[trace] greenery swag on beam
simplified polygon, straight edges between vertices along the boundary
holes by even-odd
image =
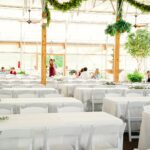
[[[68,2],[59,3],[57,0],[45,0],[45,7],[44,12],[48,15],[46,16],[47,20],[47,26],[49,26],[51,20],[51,16],[50,11],[48,7],[48,4],[52,6],[55,10],[59,10],[63,12],[74,9],[79,7],[83,1],[86,1],[84,0],[71,0]]]
[[[150,5],[147,5],[139,2],[135,0],[124,0],[126,1],[130,4],[139,9],[143,12],[150,12]]]

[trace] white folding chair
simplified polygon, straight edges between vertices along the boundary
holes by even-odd
[[[113,97],[119,97],[124,96],[124,90],[122,89],[108,89],[106,93],[106,96]]]
[[[79,150],[79,140],[81,132],[81,126],[67,125],[62,125],[57,127],[52,128],[48,128],[46,134],[47,132],[46,141],[46,150]]]
[[[16,96],[14,97],[19,98],[38,98],[39,97],[37,92],[33,91],[24,91],[22,92],[16,92]]]
[[[71,106],[63,106],[65,107],[57,108],[57,112],[59,113],[66,112],[83,112],[84,111],[83,108],[79,107]]]
[[[150,102],[148,102],[144,104],[144,111],[149,112],[150,112]]]
[[[48,113],[48,105],[44,104],[27,104],[25,105],[20,107],[20,114],[28,114],[43,113]]]
[[[46,98],[51,98],[60,97],[64,97],[62,95],[58,94],[44,94],[43,97]]]
[[[0,131],[0,150],[34,150],[32,149],[33,145],[32,144],[33,142],[31,134],[31,131],[29,130],[24,129],[26,130],[17,129],[19,130],[8,130]]]
[[[38,94],[40,95],[38,96],[43,98],[45,96],[43,95],[50,94],[58,94],[58,91],[53,89],[51,90],[40,90]]]
[[[0,98],[12,98],[12,92],[10,91],[5,90],[1,90],[0,93]]]
[[[144,103],[143,102],[131,101],[133,102],[128,102],[127,109],[127,115],[125,120],[127,121],[128,132],[129,138],[130,143],[132,140],[133,139],[137,139],[140,137],[137,135],[132,135],[132,132],[139,132],[140,128],[140,126],[142,119],[142,115]],[[139,125],[138,125],[134,123],[139,123]],[[134,130],[133,128],[134,126]]]
[[[13,114],[13,107],[12,106],[4,105],[0,105],[0,115],[4,115]]]
[[[146,96],[144,94],[144,90],[142,89],[129,89],[125,91],[125,96],[128,97],[141,97]]]
[[[106,125],[102,127],[101,125],[99,126],[98,124],[93,126],[92,132],[91,139],[89,142],[88,148],[86,149],[91,150],[123,150],[123,136],[126,124],[124,123],[123,125],[119,127],[117,126],[110,125]]]
[[[99,89],[96,89],[92,90],[92,102],[91,100],[92,104],[92,111],[96,110],[95,109],[95,104],[99,104],[100,106],[100,110],[102,110],[103,98],[104,100],[105,94],[105,90]]]

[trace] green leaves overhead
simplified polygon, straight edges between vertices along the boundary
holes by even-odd
[[[84,0],[71,0],[68,2],[59,3],[57,0],[48,0],[49,4],[53,6],[54,9],[59,10],[65,12],[63,11],[67,11],[73,9],[78,8]]]
[[[113,24],[108,25],[105,31],[105,33],[110,35],[113,36],[118,32],[119,33],[130,32],[131,28],[132,25],[124,20],[122,19]]]
[[[150,12],[150,5],[147,5],[143,3],[139,2],[135,0],[126,0],[128,3],[139,9],[143,12]]]
[[[64,12],[70,10],[74,9],[79,7],[83,1],[86,1],[84,0],[71,0],[68,2],[59,3],[57,0],[45,0],[45,4],[44,13],[46,14],[47,22],[47,26],[49,26],[51,20],[51,16],[50,11],[48,7],[48,4],[52,6],[54,9],[59,10]]]

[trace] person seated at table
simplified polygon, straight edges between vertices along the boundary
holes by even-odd
[[[10,74],[15,75],[16,75],[16,72],[15,67],[12,67],[10,70]]]
[[[3,74],[7,73],[6,72],[5,68],[3,67],[1,67],[0,73]]]
[[[150,71],[148,69],[147,73],[146,82],[150,82]]]
[[[98,68],[97,68],[94,73],[91,77],[95,79],[99,79],[100,77],[100,72]]]
[[[88,69],[89,68],[85,67],[84,66],[83,71],[80,76],[81,79],[89,79],[90,77],[89,72],[88,74]]]
[[[82,69],[78,72],[78,78],[84,70],[84,68],[80,68]]]
[[[50,59],[49,64],[49,77],[52,77],[56,75],[55,67],[53,59]]]

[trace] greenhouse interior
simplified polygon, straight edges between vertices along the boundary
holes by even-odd
[[[0,0],[0,150],[150,150],[150,84],[150,0]]]

